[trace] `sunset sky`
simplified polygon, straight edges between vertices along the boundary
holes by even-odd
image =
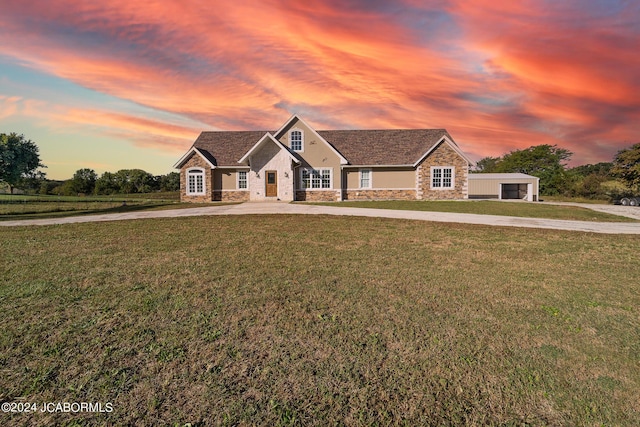
[[[541,144],[556,144],[573,152],[572,165],[611,161],[617,151],[640,141],[640,0],[402,0],[394,1],[372,0],[108,0],[0,0],[0,133],[19,132],[38,144],[48,178],[69,179],[75,170],[87,167],[99,173],[137,167],[157,175],[168,173],[202,130],[276,130],[295,112],[317,129],[446,128],[466,153],[475,160]]]

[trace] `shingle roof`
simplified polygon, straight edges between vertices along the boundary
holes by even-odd
[[[269,131],[208,131],[201,133],[194,143],[194,147],[198,148],[211,162],[217,166],[238,166],[238,162],[244,155],[248,151]]]
[[[331,144],[353,165],[406,165],[415,163],[435,144],[441,141],[445,135],[453,141],[445,129],[405,129],[403,130],[341,130],[317,131],[321,136]]]
[[[404,130],[339,130],[317,131],[321,136],[346,158],[350,165],[406,165],[415,164],[428,151],[445,136],[454,141],[445,129],[406,129]],[[218,166],[237,166],[239,161],[267,131],[216,131],[212,132],[202,132],[194,143],[194,147],[198,148],[212,163]]]

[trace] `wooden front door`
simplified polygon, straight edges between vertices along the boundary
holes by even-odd
[[[266,197],[277,197],[278,192],[277,189],[277,171],[266,171],[266,186],[265,193]]]

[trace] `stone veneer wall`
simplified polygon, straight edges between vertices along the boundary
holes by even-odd
[[[245,190],[239,191],[228,191],[214,190],[213,195],[213,201],[241,202],[248,201],[250,200],[250,195],[249,191]]]
[[[315,190],[311,191],[300,190],[296,190],[295,195],[295,201],[338,201],[340,194],[340,190],[333,190],[319,191]]]
[[[344,191],[344,200],[416,200],[416,191],[414,190],[391,189],[383,190],[373,190],[352,189]]]
[[[418,193],[416,198],[424,200],[447,200],[464,199],[468,198],[468,162],[463,158],[444,141],[418,166],[416,176]],[[444,167],[451,166],[455,168],[454,189],[447,189],[431,190],[431,166],[440,166]]]
[[[210,165],[198,155],[194,154],[183,166],[180,171],[180,198],[181,202],[192,202],[196,203],[211,202],[212,200],[213,189],[212,170]],[[186,195],[187,188],[186,175],[186,171],[193,167],[199,167],[205,169],[205,178],[206,194],[202,195]]]

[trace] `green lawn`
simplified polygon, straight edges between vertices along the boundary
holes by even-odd
[[[607,222],[636,222],[631,218],[598,212],[587,208],[536,203],[492,201],[486,200],[467,200],[463,201],[354,201],[332,202],[315,202],[310,204],[332,206],[366,208],[427,211],[480,214],[522,217]]]
[[[229,203],[214,202],[210,204],[181,203],[175,197],[176,193],[149,193],[147,194],[121,195],[80,197],[74,196],[42,196],[0,195],[0,221],[28,219],[37,219],[113,213],[120,213],[147,210],[181,209],[213,205],[218,206]]]
[[[0,425],[357,425],[528,425],[636,425],[640,417],[640,267],[637,237],[418,222],[375,218],[267,215],[263,216],[198,217],[2,229],[0,245],[0,310],[3,316],[0,331],[0,397],[3,402],[111,402],[114,412],[102,414],[0,414]]]
[[[75,196],[39,195],[20,195],[0,194],[0,203],[11,202],[17,203],[30,202],[97,202],[113,200],[124,201],[156,200],[161,201],[179,201],[180,197],[179,192],[156,192],[154,193],[142,193],[126,194]]]

